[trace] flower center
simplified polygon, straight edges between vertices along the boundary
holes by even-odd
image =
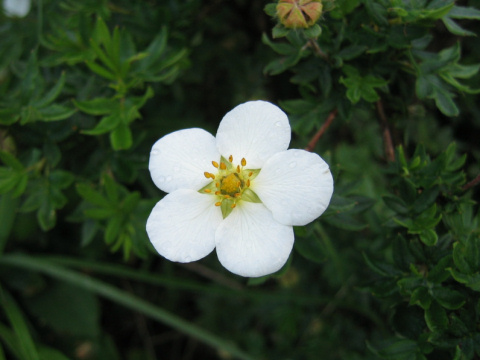
[[[252,202],[261,202],[257,195],[250,189],[251,182],[258,174],[260,170],[245,169],[247,162],[244,157],[241,159],[240,164],[234,165],[232,155],[230,155],[228,160],[221,156],[220,163],[212,160],[212,164],[217,170],[216,174],[208,172],[204,172],[205,177],[213,181],[206,186],[198,191],[199,192],[217,196],[217,200],[214,206],[220,206],[224,218],[229,215],[231,211],[235,208],[240,200]]]
[[[223,178],[220,182],[220,191],[223,195],[227,195],[234,196],[242,190],[243,186],[242,182],[244,181],[240,180],[240,176],[236,173],[231,173]]]

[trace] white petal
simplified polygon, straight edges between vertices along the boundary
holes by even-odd
[[[258,277],[273,273],[281,268],[286,262],[292,249],[294,241],[293,227],[282,225],[274,220],[270,211],[262,204],[245,202],[241,202],[227,218],[221,223],[216,232],[216,250],[219,260],[225,268],[236,274],[247,277]]]
[[[146,229],[151,242],[159,254],[172,261],[181,262],[189,262],[198,260],[209,254],[215,248],[215,232],[222,219],[220,208],[214,206],[215,197],[208,195],[204,195],[192,190],[181,189],[168,194],[155,205],[147,221]]]
[[[177,131],[169,134],[157,141],[153,146],[150,155],[149,168],[152,179],[157,186],[163,191],[168,192],[183,188],[197,190],[208,184],[211,180],[204,177],[204,172],[213,172],[215,169],[212,164],[212,160],[219,161],[220,158],[213,135],[202,129],[194,128]]]
[[[3,5],[6,15],[8,16],[23,17],[27,15],[30,10],[31,4],[31,0],[3,0]]]
[[[321,215],[327,208],[333,192],[333,179],[327,163],[319,155],[302,150],[292,149],[277,154],[268,160],[258,175],[252,183],[252,189],[259,197],[268,209],[272,211],[274,219],[283,224],[301,226],[309,223]]]
[[[264,162],[275,153],[286,150],[289,145],[291,137],[291,130],[287,115],[278,107],[270,103],[263,101],[251,101],[237,106],[225,115],[220,124],[216,135],[218,148],[221,154],[227,159],[232,154],[235,162],[239,163],[242,158],[245,158],[247,162],[247,168],[254,169],[261,168]]]

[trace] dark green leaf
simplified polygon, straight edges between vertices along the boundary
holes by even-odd
[[[110,133],[110,139],[113,150],[119,150],[128,149],[132,146],[133,140],[131,131],[128,125],[123,124],[119,124],[117,128]]]
[[[437,302],[435,301],[431,303],[429,308],[425,310],[425,320],[429,329],[433,332],[438,331],[445,330],[448,326],[448,318],[445,309]]]

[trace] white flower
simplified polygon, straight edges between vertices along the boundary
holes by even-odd
[[[3,7],[6,15],[12,17],[24,17],[27,15],[30,10],[31,4],[31,0],[3,0]]]
[[[322,158],[316,154],[296,149],[287,150],[292,135],[287,115],[276,106],[264,101],[253,101],[239,105],[224,116],[215,137],[204,130],[196,128],[177,131],[163,137],[153,145],[150,156],[149,168],[154,183],[162,190],[168,193],[152,210],[146,225],[148,235],[155,249],[163,256],[171,261],[184,262],[196,261],[206,256],[216,248],[217,256],[224,267],[236,274],[249,277],[263,276],[277,271],[286,263],[294,243],[293,226],[306,225],[321,215],[328,206],[333,190],[333,179],[328,166]]]

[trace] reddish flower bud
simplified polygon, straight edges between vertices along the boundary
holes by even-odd
[[[280,0],[278,3],[276,8],[278,17],[283,25],[287,28],[307,28],[315,24],[319,18],[322,12],[322,5],[321,0]]]

